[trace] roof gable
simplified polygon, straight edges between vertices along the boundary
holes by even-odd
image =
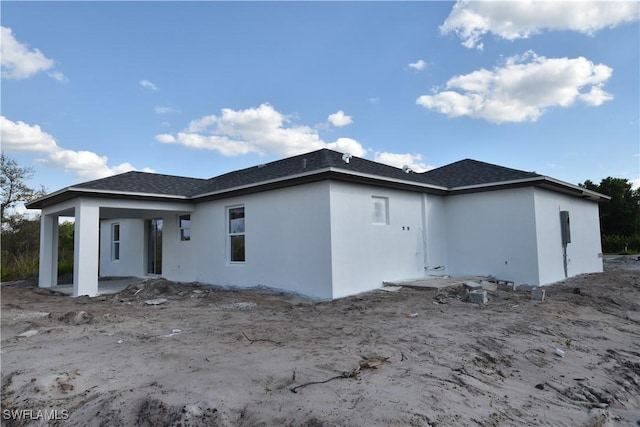
[[[450,189],[460,187],[525,180],[543,177],[535,172],[527,172],[470,159],[465,159],[425,172],[421,174],[427,182],[443,186]]]
[[[209,179],[206,184],[199,189],[199,193],[192,193],[194,196],[263,182],[285,178],[330,168],[381,177],[424,183],[424,179],[418,174],[404,172],[402,169],[327,149],[322,149],[316,151],[294,156],[232,172]]]

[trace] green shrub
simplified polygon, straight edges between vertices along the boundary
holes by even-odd
[[[13,256],[3,251],[1,270],[1,281],[20,280],[29,279],[38,277],[39,269],[39,253],[24,253]]]
[[[640,234],[637,234],[628,236],[616,235],[602,235],[602,248],[604,253],[618,253],[623,254],[636,253],[640,252]]]

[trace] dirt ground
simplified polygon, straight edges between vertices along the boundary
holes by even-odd
[[[297,296],[263,290],[244,291],[172,283],[161,279],[138,282],[117,294],[92,298],[60,296],[25,283],[2,285],[2,425],[119,426],[542,426],[640,426],[640,261],[634,256],[606,261],[606,273],[584,275],[547,287],[545,301],[533,301],[529,292],[491,291],[486,306],[462,301],[462,287],[437,290],[404,287],[396,292],[377,291],[329,302],[309,301]]]

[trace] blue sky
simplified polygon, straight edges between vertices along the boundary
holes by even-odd
[[[219,2],[1,2],[2,50],[1,140],[3,152],[36,172],[30,184],[53,191],[76,183],[134,169],[202,178],[325,147],[401,167],[406,164],[419,171],[470,158],[547,175],[575,184],[589,179],[596,182],[607,176],[626,178],[640,185],[640,35],[638,2]]]

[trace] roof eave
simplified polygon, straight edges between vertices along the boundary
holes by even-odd
[[[606,202],[612,199],[611,197],[594,191],[553,178],[545,176],[541,187],[574,195],[575,196],[591,200],[597,202]]]
[[[598,202],[604,202],[610,200],[610,197],[554,178],[540,175],[535,177],[506,181],[474,185],[455,187],[450,189],[451,194],[460,194],[496,190],[527,186],[535,186],[553,191],[564,193]]]
[[[139,200],[160,200],[183,201],[190,201],[189,197],[178,195],[169,195],[154,193],[130,192],[99,189],[92,189],[76,187],[67,187],[25,204],[25,207],[29,209],[42,209],[46,207],[78,197],[91,197],[120,198]]]

